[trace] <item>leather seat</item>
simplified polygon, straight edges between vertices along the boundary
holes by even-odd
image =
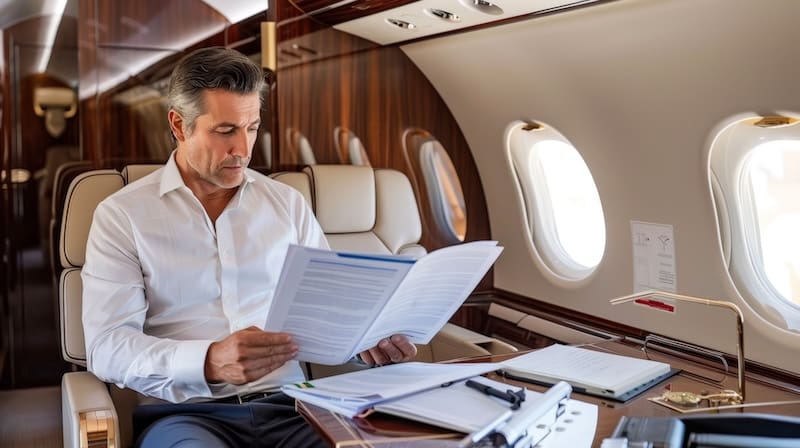
[[[347,165],[317,165],[308,167],[303,172],[277,173],[271,177],[297,188],[311,205],[333,249],[390,254],[424,255],[425,249],[419,244],[421,226],[413,191],[407,178],[399,171]],[[59,245],[60,263],[63,268],[59,282],[59,295],[62,336],[62,352],[64,359],[78,366],[86,366],[85,345],[81,318],[82,290],[80,272],[85,260],[85,247],[94,210],[101,201],[128,183],[157,169],[162,165],[127,166],[122,172],[114,170],[92,170],[79,174],[71,183],[65,198]],[[128,391],[121,392],[117,387],[105,384],[88,371],[66,373],[62,379],[62,416],[65,447],[102,445],[126,446],[130,444],[130,413],[137,399]],[[516,351],[513,347],[491,338],[448,324],[428,346],[420,347],[418,360],[433,361],[468,356]],[[321,366],[312,366],[311,377],[321,377],[342,369],[322,370]]]
[[[59,295],[62,354],[65,360],[79,366],[86,366],[86,355],[82,321],[82,285],[80,273],[85,260],[85,248],[94,210],[100,202],[123,186],[123,178],[120,172],[113,170],[91,170],[78,175],[70,184],[64,204],[59,244],[60,264],[63,269],[59,281]],[[66,373],[62,378],[62,411],[63,441],[65,447],[91,446],[92,442],[107,441],[102,446],[120,446],[120,428],[116,410],[106,385],[89,372],[82,371]]]

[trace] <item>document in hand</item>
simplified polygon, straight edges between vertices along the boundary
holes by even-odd
[[[301,383],[281,386],[281,390],[291,397],[349,417],[357,415],[383,401],[405,396],[492,371],[500,367],[498,363],[459,363],[443,364],[408,362],[352,372]]]
[[[509,377],[549,385],[563,380],[570,384],[575,392],[598,396],[620,401],[626,401],[679,371],[664,363],[619,355],[566,345],[556,344],[504,361],[502,369]]]
[[[330,365],[342,364],[362,351],[373,347],[382,339],[395,334],[405,334],[411,342],[425,344],[442,328],[463,303],[503,250],[495,241],[477,241],[446,247],[432,252],[417,260],[401,256],[350,253],[329,251],[297,246],[289,248],[264,329],[290,333],[299,347],[298,360]]]

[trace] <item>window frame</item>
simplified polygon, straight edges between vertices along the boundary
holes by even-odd
[[[403,153],[412,178],[420,209],[429,211],[425,215],[425,219],[429,219],[436,235],[448,244],[458,244],[469,240],[469,219],[464,189],[453,160],[447,150],[438,139],[429,132],[420,128],[408,128],[403,135]],[[463,234],[459,233],[450,204],[444,192],[447,188],[444,183],[448,183],[461,211],[461,223],[463,227]],[[445,169],[448,176],[444,180],[440,175],[441,169]]]
[[[708,170],[724,261],[734,287],[743,299],[762,317],[775,326],[790,330],[800,330],[800,305],[786,300],[770,281],[766,272],[761,243],[757,207],[752,189],[752,182],[747,167],[754,150],[768,141],[789,140],[800,140],[800,122],[777,127],[758,127],[753,124],[763,117],[755,114],[741,114],[727,120],[713,132],[709,152]],[[799,117],[797,113],[780,113],[784,116]]]
[[[523,208],[528,240],[538,266],[545,276],[558,285],[567,287],[580,285],[592,277],[602,263],[605,254],[607,239],[605,214],[594,177],[580,152],[574,145],[552,126],[537,123],[538,128],[527,131],[523,129],[530,123],[515,120],[506,129],[505,144],[508,161],[520,195],[520,203]],[[544,168],[533,150],[536,144],[548,140],[558,141],[571,147],[582,160],[591,178],[599,204],[602,224],[602,253],[595,266],[586,266],[576,261],[564,246],[559,236],[552,199],[547,182],[527,182],[522,179],[544,177]],[[526,172],[530,166],[531,172]]]

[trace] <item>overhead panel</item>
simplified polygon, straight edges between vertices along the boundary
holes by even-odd
[[[597,0],[494,0],[490,1],[480,0],[423,0],[334,25],[335,29],[352,34],[382,45],[387,45],[467,28],[529,14],[540,13],[593,2]]]

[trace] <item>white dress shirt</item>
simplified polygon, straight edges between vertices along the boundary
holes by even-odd
[[[270,389],[304,379],[298,363],[294,360],[257,381],[238,387],[229,384],[209,385],[204,377],[204,364],[209,345],[238,330],[251,326],[263,328],[287,249],[290,244],[329,248],[324,234],[301,194],[292,188],[248,169],[241,187],[213,225],[200,202],[185,185],[176,166],[173,153],[165,167],[125,187],[102,202],[95,211],[86,249],[86,261],[82,271],[83,289],[83,318],[89,370],[104,381],[133,389],[148,396],[176,402],[203,397],[210,398]]]

